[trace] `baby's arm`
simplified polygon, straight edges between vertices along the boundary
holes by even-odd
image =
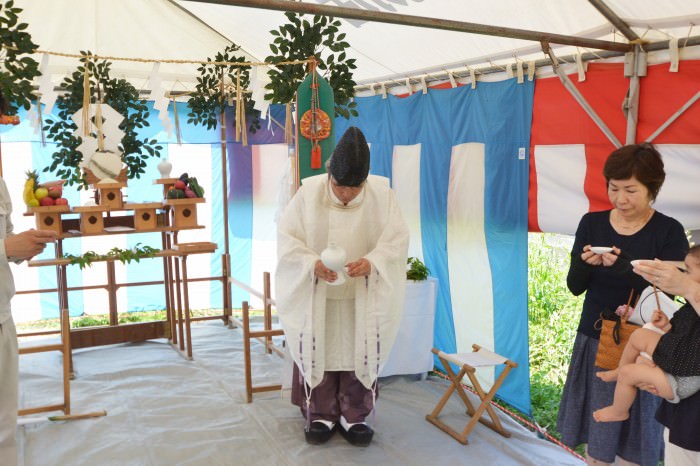
[[[654,312],[652,316],[652,324],[661,330],[665,333],[669,331],[671,327],[670,321],[667,315],[663,312],[657,309]]]

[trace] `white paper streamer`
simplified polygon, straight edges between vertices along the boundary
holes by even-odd
[[[38,93],[41,95],[41,102],[43,106],[43,112],[48,115],[52,110],[58,94],[54,91],[54,87],[51,81],[51,75],[48,70],[49,54],[43,53],[39,69],[41,74],[39,81]]]
[[[267,112],[271,102],[264,98],[266,91],[265,86],[271,81],[266,71],[260,67],[255,66],[251,71],[251,78],[250,87],[252,91],[251,97],[254,102],[254,108],[260,111],[261,115],[265,115]]]
[[[103,121],[102,127],[102,131],[104,139],[104,150],[113,152],[117,159],[120,160],[120,156],[119,145],[125,133],[118,127],[125,118],[110,106],[106,104],[102,103],[100,109]],[[81,107],[71,117],[77,128],[74,132],[75,135],[82,138],[82,143],[75,149],[82,153],[82,159],[78,166],[81,168],[90,168],[89,163],[98,150],[98,141],[96,137],[90,136],[86,137],[82,135],[83,121],[83,111]],[[91,116],[96,114],[98,104],[91,104],[90,112]],[[96,132],[93,122],[89,121],[89,128],[90,133]],[[101,175],[94,173],[99,179]]]
[[[160,63],[156,61],[153,65],[149,80],[149,85],[151,89],[150,99],[154,101],[154,109],[158,110],[158,117],[161,123],[163,130],[167,132],[169,138],[173,136],[174,126],[169,114],[168,109],[170,101],[166,95],[167,91],[162,87],[162,80],[159,74]]]

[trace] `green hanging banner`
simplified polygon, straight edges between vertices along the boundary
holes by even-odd
[[[333,90],[326,80],[313,69],[297,89],[297,122],[296,126],[297,132],[296,141],[298,184],[305,178],[319,174],[326,173],[325,164],[335,147],[334,126],[334,97]]]

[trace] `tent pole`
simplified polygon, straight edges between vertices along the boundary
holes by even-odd
[[[635,50],[628,55],[631,59],[631,69],[629,74],[630,80],[630,84],[625,104],[625,109],[627,118],[626,133],[626,144],[634,144],[636,140],[638,117],[639,102],[640,84],[640,72],[639,68],[643,66],[642,76],[646,76],[646,60],[641,60],[643,52],[639,46],[635,46]]]
[[[601,14],[619,31],[631,42],[636,44],[633,51],[626,54],[631,61],[631,73],[629,73],[630,80],[628,94],[625,100],[626,122],[626,144],[635,144],[637,135],[638,116],[640,85],[640,70],[637,68],[644,67],[641,71],[642,76],[646,76],[646,60],[642,61],[645,56],[639,44],[641,41],[640,37],[634,32],[628,24],[624,21],[602,0],[589,0],[589,3]]]
[[[602,50],[612,50],[622,52],[630,51],[632,46],[624,43],[593,39],[535,31],[442,19],[366,10],[355,8],[340,7],[283,0],[190,0],[195,2],[227,5],[319,15],[351,19],[387,23],[493,36],[552,43]]]
[[[559,77],[565,87],[589,116],[614,145],[617,148],[621,147],[622,145],[600,117],[590,105],[558,64],[558,60],[552,51],[548,43],[542,42],[542,48],[544,53],[550,56],[553,68],[555,72]]]
[[[651,142],[669,126],[676,120],[689,108],[696,102],[700,99],[700,90],[695,95],[688,100],[684,105],[667,120],[651,135],[647,138],[645,142]]]
[[[636,73],[630,77],[630,84],[627,98],[625,108],[627,115],[626,135],[625,144],[634,144],[636,141],[636,136],[638,117],[640,82],[639,76]],[[635,59],[637,55],[635,51]]]
[[[624,21],[602,0],[588,0],[590,4],[630,41],[637,41],[641,38],[632,30],[628,24]]]

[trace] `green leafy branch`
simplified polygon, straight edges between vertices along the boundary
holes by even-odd
[[[205,125],[207,129],[215,129],[220,115],[226,108],[227,102],[235,97],[238,71],[240,70],[240,85],[242,89],[247,89],[250,84],[250,66],[218,65],[213,62],[240,63],[246,62],[245,56],[236,56],[234,53],[240,50],[240,46],[233,44],[226,47],[223,52],[217,53],[212,61],[210,57],[206,60],[211,63],[204,64],[197,69],[200,74],[198,78],[194,93],[188,101],[190,111],[188,115],[188,122],[197,125]],[[254,101],[243,94],[246,115],[254,115],[248,129],[253,133],[260,129],[259,112],[254,110]],[[221,82],[224,78],[224,91],[222,96]]]
[[[315,15],[312,20],[313,24],[303,18],[302,14],[288,12],[284,13],[291,22],[269,32],[275,37],[270,46],[273,55],[267,57],[265,62],[278,63],[289,61],[306,60],[313,55],[317,61],[317,69],[329,82],[334,91],[335,108],[336,116],[350,117],[350,115],[357,116],[356,103],[351,100],[354,95],[354,83],[352,70],[356,69],[355,59],[347,58],[346,50],[351,46],[345,39],[346,34],[340,32],[341,22],[331,17]],[[271,92],[264,97],[278,103],[287,103],[293,100],[297,89],[307,74],[306,64],[295,64],[293,65],[280,65],[268,72],[271,82],[265,86]]]
[[[64,254],[64,259],[69,259],[71,265],[78,265],[82,270],[86,267],[91,266],[93,262],[100,261],[117,260],[125,264],[129,264],[133,261],[138,262],[143,258],[149,258],[154,257],[161,250],[147,246],[141,246],[141,243],[137,243],[132,249],[123,249],[116,247],[112,248],[107,254],[102,255],[92,251],[86,251],[82,256],[77,256],[70,254]]]
[[[407,260],[408,269],[407,272],[407,279],[411,280],[418,281],[426,280],[429,276],[430,272],[429,268],[419,259],[415,257],[409,257]]]
[[[0,97],[3,101],[1,111],[8,115],[15,115],[20,107],[30,109],[31,101],[36,98],[32,84],[33,79],[41,74],[39,70],[39,64],[32,58],[24,55],[34,53],[38,46],[32,42],[31,35],[26,31],[28,24],[18,22],[18,15],[23,9],[14,7],[14,1],[10,0],[0,6],[0,50],[4,56],[0,65]]]

